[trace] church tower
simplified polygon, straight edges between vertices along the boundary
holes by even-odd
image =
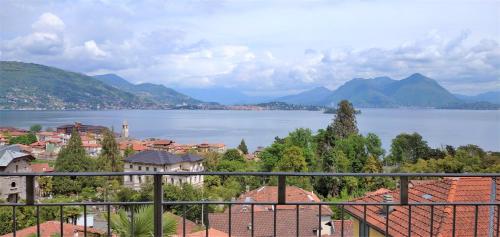
[[[125,120],[122,125],[121,137],[124,138],[128,138],[129,136],[129,130],[127,121]]]

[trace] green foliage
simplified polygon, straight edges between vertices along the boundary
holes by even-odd
[[[244,154],[248,154],[248,149],[246,144],[244,140],[243,138],[238,146],[238,150],[239,150]]]
[[[332,125],[331,126],[331,130],[336,138],[346,138],[351,135],[358,133],[356,118],[356,112],[353,106],[348,100],[343,100],[339,102],[336,115]]]
[[[113,134],[110,130],[106,129],[103,135],[103,139],[101,143],[102,147],[101,153],[98,159],[98,167],[100,171],[117,172],[123,172],[123,158],[120,154],[117,143]]]
[[[124,151],[124,156],[125,158],[130,156],[134,154],[135,154],[135,152],[132,147],[127,147]]]
[[[38,141],[34,133],[30,132],[27,134],[16,137],[11,137],[9,140],[9,144],[18,144],[29,145]]]
[[[403,133],[396,136],[392,141],[391,148],[391,152],[385,161],[389,164],[401,164],[409,162],[410,163],[415,163],[419,159],[428,159],[427,155],[428,155],[430,149],[426,142],[420,134],[416,133],[410,134]]]
[[[302,151],[299,147],[295,146],[291,146],[291,147],[285,149],[283,153],[283,157],[278,161],[275,167],[274,171],[295,172],[306,172],[307,170],[307,164],[303,155]]]
[[[245,159],[242,155],[238,149],[228,149],[224,154],[222,158],[223,161],[231,161],[244,162],[245,160]]]
[[[131,233],[132,227],[132,223],[131,219],[125,210],[121,209],[115,214],[111,214],[110,221],[111,219],[111,227],[114,233],[115,233],[122,237],[136,236],[139,237],[148,237],[153,235],[154,229],[154,221],[153,219],[154,209],[152,205],[147,206],[142,206],[136,209],[132,209],[129,211],[134,211],[134,216],[133,220],[134,226],[134,231],[135,232]],[[173,236],[176,232],[177,225],[176,221],[172,216],[167,213],[163,213],[163,236]]]
[[[180,186],[168,184],[164,186],[164,201],[199,201],[204,199],[203,188],[197,188],[189,184],[185,183]],[[201,216],[202,208],[200,205],[190,205],[186,206],[180,205],[172,205],[167,207],[167,209],[174,214],[183,216],[184,212],[184,208],[186,208],[186,218],[193,221],[197,220],[201,220]],[[208,211],[207,209],[203,211]]]
[[[90,157],[88,157],[82,145],[80,136],[77,131],[73,131],[68,143],[59,153],[55,165],[55,170],[58,172],[91,172],[96,170],[95,163]],[[86,187],[96,187],[98,179],[90,177],[53,177],[53,191],[57,194],[74,194]]]
[[[41,131],[42,130],[42,126],[39,124],[35,124],[30,127],[30,132],[35,133],[37,133]]]

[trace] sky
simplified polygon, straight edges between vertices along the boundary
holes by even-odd
[[[320,86],[334,89],[351,79],[384,76],[401,79],[418,72],[434,79],[452,92],[470,95],[500,89],[500,0],[417,0],[413,1],[373,0],[357,1],[353,0],[307,1],[280,0],[272,1],[243,0],[239,1],[126,1],[96,0],[20,1],[0,0],[0,59],[38,63],[92,75],[107,73],[115,73],[134,83],[151,82],[177,88],[199,88],[222,87],[234,88],[251,95],[282,95],[295,93]]]

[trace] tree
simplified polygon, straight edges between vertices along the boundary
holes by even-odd
[[[307,164],[300,148],[296,146],[292,146],[292,147],[285,149],[283,154],[283,158],[278,161],[275,168],[275,171],[296,172],[303,172],[307,171]]]
[[[102,171],[119,172],[123,172],[123,158],[120,154],[115,138],[113,134],[110,130],[106,129],[103,134],[103,139],[101,143],[102,147],[101,153],[99,157],[99,166],[98,168]]]
[[[42,130],[42,126],[39,124],[35,124],[30,127],[30,132],[35,133],[37,133],[41,131]]]
[[[244,139],[242,139],[238,147],[239,150],[244,154],[248,154],[248,149]]]
[[[419,158],[426,159],[430,149],[425,140],[423,140],[421,135],[417,133],[409,134],[403,133],[396,136],[392,141],[391,148],[391,152],[387,159],[390,164],[402,164],[407,162],[411,163],[415,163]]]
[[[125,210],[121,209],[115,214],[111,214],[110,221],[112,231],[122,237],[136,236],[139,237],[148,237],[153,235],[154,229],[154,223],[153,219],[154,209],[152,205],[148,206],[142,206],[136,209],[130,209],[135,211],[133,220],[134,226],[134,231],[135,232],[131,233],[132,228],[132,224],[131,220],[129,216]],[[167,213],[163,213],[163,236],[172,236],[176,233],[176,229],[177,225],[176,220],[172,216]]]
[[[301,148],[307,164],[309,170],[313,170],[317,169],[318,161],[317,156],[315,152],[315,148],[314,137],[311,130],[307,128],[299,128],[289,133],[288,137],[285,138],[285,143],[288,147],[292,146],[296,146]]]
[[[30,132],[27,134],[16,137],[11,137],[9,140],[9,144],[18,144],[29,145],[38,141],[34,133]]]
[[[358,134],[358,131],[356,119],[356,112],[353,106],[350,102],[346,100],[339,101],[336,111],[336,115],[332,125],[331,126],[331,130],[336,138],[346,138],[353,134]]]
[[[238,149],[228,149],[224,154],[222,158],[222,160],[230,161],[234,161],[245,162],[245,161],[244,157],[243,157]]]
[[[95,171],[94,166],[95,166],[94,162],[86,153],[82,146],[82,142],[79,134],[75,129],[73,131],[67,145],[60,151],[55,163],[55,170],[58,172],[86,172]],[[53,189],[55,193],[63,194],[76,193],[85,187],[94,186],[95,179],[87,177],[53,177]]]
[[[378,159],[382,157],[383,156],[385,152],[383,148],[382,149],[382,144],[381,140],[376,134],[372,133],[368,133],[366,137],[365,138],[366,145],[368,153]]]
[[[132,147],[127,147],[124,151],[124,157],[128,157],[134,154],[135,154],[135,152]]]

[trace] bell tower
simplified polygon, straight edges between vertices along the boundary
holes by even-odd
[[[123,120],[121,135],[122,138],[128,138],[129,136],[129,129],[127,121],[125,120],[124,122]]]

